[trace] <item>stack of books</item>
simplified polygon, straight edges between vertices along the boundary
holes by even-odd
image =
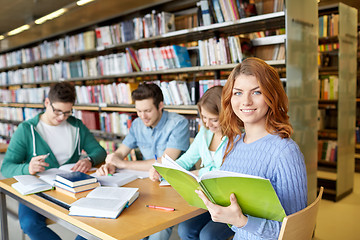
[[[55,180],[55,185],[56,191],[60,192],[77,199],[84,197],[95,188],[99,186],[100,186],[100,184],[95,177],[86,174],[81,172],[68,172],[70,173],[65,173],[57,174]]]

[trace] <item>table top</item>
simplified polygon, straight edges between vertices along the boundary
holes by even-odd
[[[8,179],[0,180],[0,188],[13,194],[20,198],[29,202],[61,219],[66,221],[102,239],[139,239],[160,231],[174,225],[205,212],[205,210],[191,206],[170,186],[160,187],[158,182],[153,182],[149,179],[138,179],[124,186],[129,187],[138,187],[140,194],[138,199],[128,208],[123,211],[117,219],[111,219],[68,216],[68,210],[37,195],[31,195],[23,196],[10,186],[17,180],[11,178]],[[67,203],[72,203],[75,199],[55,191],[54,189],[45,193]],[[175,208],[176,210],[172,212],[156,209],[147,208],[145,205],[155,205]]]

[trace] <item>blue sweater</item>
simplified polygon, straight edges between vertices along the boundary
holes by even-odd
[[[303,155],[295,142],[291,139],[283,139],[277,135],[270,134],[254,142],[247,144],[243,142],[243,134],[240,140],[235,144],[233,149],[226,158],[221,170],[237,172],[247,174],[256,175],[270,180],[287,215],[297,212],[307,206],[307,182],[306,169]],[[234,240],[243,239],[277,239],[281,228],[281,222],[248,216],[248,223],[240,229],[232,225],[232,229],[235,233]]]

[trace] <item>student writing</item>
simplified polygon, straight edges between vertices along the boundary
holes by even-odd
[[[39,114],[35,117],[20,124],[12,137],[7,150],[1,170],[2,174],[6,177],[12,177],[16,175],[35,174],[50,168],[56,168],[63,164],[72,163],[76,163],[72,170],[76,171],[87,172],[94,165],[102,163],[106,156],[106,151],[101,147],[85,125],[81,121],[72,116],[72,110],[76,97],[75,89],[72,84],[65,82],[60,82],[51,86],[48,96],[44,102],[45,108],[45,112]],[[22,230],[32,239],[62,239],[48,227],[45,222],[45,217],[22,204],[19,204],[19,219]],[[80,159],[82,149],[86,151],[88,158]],[[77,239],[82,239],[79,235]]]

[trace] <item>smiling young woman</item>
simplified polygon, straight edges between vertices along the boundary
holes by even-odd
[[[222,94],[222,110],[220,114],[220,123],[224,135],[228,137],[221,170],[230,171],[258,176],[269,179],[281,202],[287,215],[294,213],[306,207],[307,201],[307,179],[304,158],[298,146],[290,137],[292,130],[287,113],[288,109],[288,100],[285,92],[276,70],[259,58],[248,58],[234,68],[225,84]],[[234,239],[277,239],[281,226],[281,222],[263,219],[243,214],[234,193],[230,197],[231,206],[224,207],[211,203],[201,191],[197,191],[208,209],[213,221],[231,224],[235,234]]]

